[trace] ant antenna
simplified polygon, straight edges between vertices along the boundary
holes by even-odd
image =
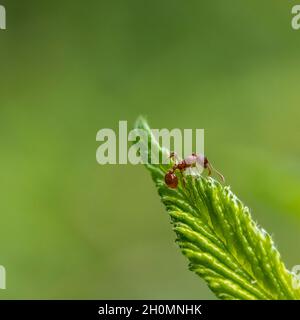
[[[207,165],[207,167],[209,171],[209,175],[213,172],[215,172],[219,177],[222,181],[223,183],[225,182],[225,178],[224,177],[219,171],[214,168],[210,162],[208,162]]]

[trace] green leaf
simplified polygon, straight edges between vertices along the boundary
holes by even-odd
[[[211,290],[221,299],[300,299],[300,290],[293,289],[292,282],[292,275],[285,267],[270,235],[253,221],[249,210],[233,193],[228,186],[224,186],[212,178],[202,176],[196,177],[186,176],[184,187],[181,181],[177,189],[169,189],[164,182],[164,176],[171,165],[161,165],[145,164],[150,172],[159,194],[171,218],[174,230],[177,236],[177,242],[182,252],[189,260],[189,268],[206,281]],[[145,119],[139,118],[136,123],[135,128],[146,130],[148,135],[148,141],[143,141],[149,148],[146,158],[150,158],[150,145],[161,153],[169,153],[169,150],[162,150],[152,135],[150,128]]]

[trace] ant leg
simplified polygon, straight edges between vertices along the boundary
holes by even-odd
[[[170,152],[170,154],[169,158],[173,160],[176,166],[180,161],[180,160],[176,152]]]
[[[207,165],[208,175],[209,176],[213,175],[212,174],[212,169],[210,165],[211,164]]]
[[[182,170],[180,170],[180,172],[182,179],[182,184],[185,189],[186,186],[186,180]]]

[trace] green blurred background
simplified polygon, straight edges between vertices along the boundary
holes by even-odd
[[[119,120],[128,120],[131,126],[138,115],[145,114],[153,128],[205,128],[206,153],[214,164],[226,177],[233,190],[251,209],[256,220],[273,235],[284,260],[289,268],[300,263],[299,243],[300,217],[299,77],[300,33],[291,29],[291,8],[295,1],[254,0],[244,2],[236,0],[200,1],[157,0],[69,1],[0,0],[7,10],[7,31],[0,31],[0,133],[1,140],[0,263],[7,269],[7,290],[0,290],[0,298],[81,298],[85,299],[124,298],[159,299],[214,298],[202,280],[187,270],[187,262],[174,243],[175,237],[148,173],[142,166],[120,165],[99,166],[96,161],[96,132],[103,127],[117,129]]]

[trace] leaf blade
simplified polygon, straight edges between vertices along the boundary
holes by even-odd
[[[300,299],[300,291],[292,288],[292,275],[285,267],[271,237],[253,221],[249,210],[232,192],[228,186],[223,186],[217,181],[211,178],[187,176],[185,186],[180,184],[177,189],[169,189],[164,182],[164,176],[168,169],[169,165],[156,165],[147,163],[146,166],[150,173],[160,196],[171,218],[174,230],[177,236],[177,242],[182,252],[188,259],[190,263],[189,268],[206,281],[211,290],[221,299]],[[159,143],[155,141],[150,128],[145,119],[139,118],[136,123],[135,127],[147,131],[148,141],[143,142],[148,146],[147,157],[150,161],[150,149],[153,145],[161,154],[170,152],[160,148]]]

